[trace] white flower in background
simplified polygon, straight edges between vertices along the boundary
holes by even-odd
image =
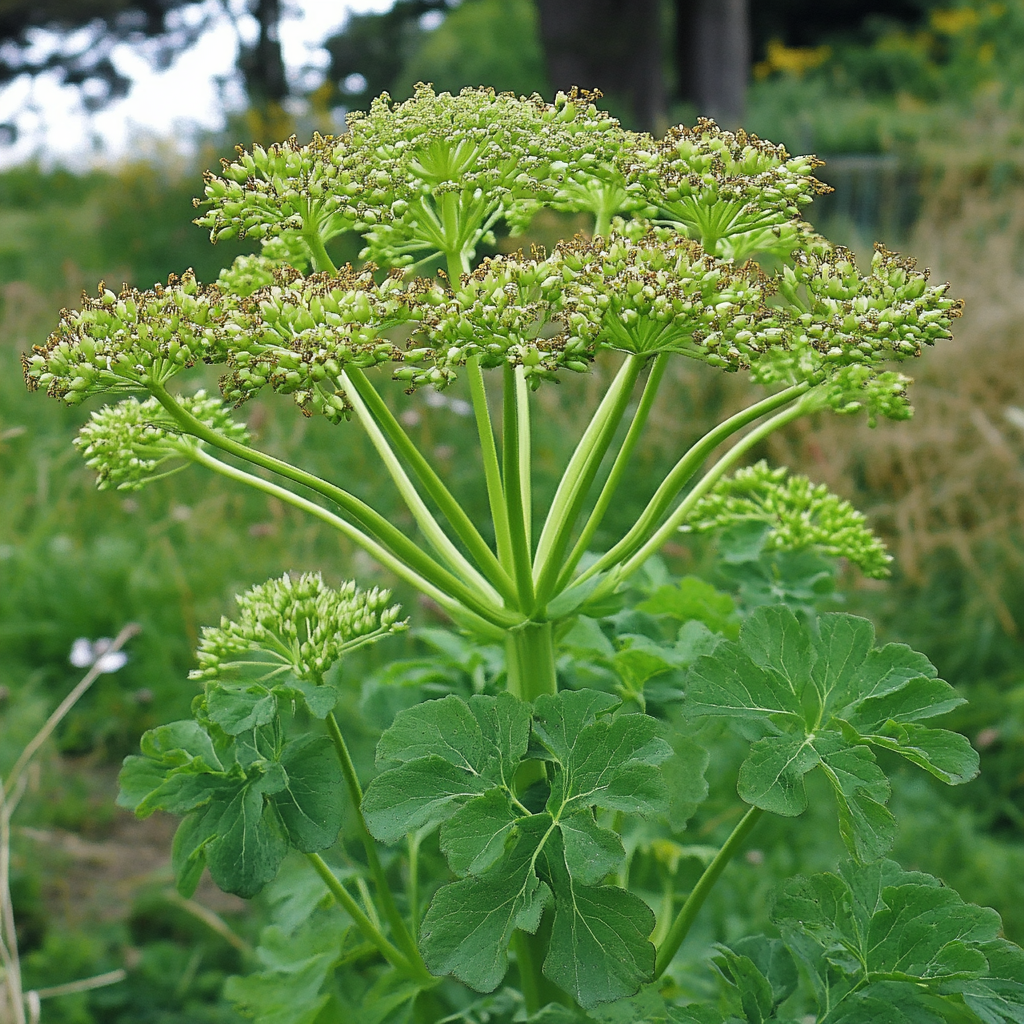
[[[94,641],[84,638],[78,638],[73,643],[69,657],[70,663],[77,668],[97,667],[100,673],[114,673],[123,667],[127,661],[127,655],[122,651],[108,651],[113,641],[109,638],[100,638]]]

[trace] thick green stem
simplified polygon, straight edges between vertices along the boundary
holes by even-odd
[[[431,545],[452,571],[461,577],[466,585],[477,591],[482,599],[497,602],[498,594],[471,564],[445,533],[433,516],[400,463],[357,388],[345,370],[338,377],[357,416],[421,531]]]
[[[539,569],[547,561],[555,539],[577,492],[580,488],[582,478],[591,460],[600,436],[622,389],[623,381],[630,373],[632,362],[628,358],[620,368],[579,440],[572,454],[556,489],[537,544],[536,560]]]
[[[408,883],[407,894],[409,906],[410,924],[410,929],[414,942],[417,941],[420,918],[419,893],[419,859],[420,837],[419,832],[414,832],[407,835],[408,858]]]
[[[520,451],[519,409],[515,369],[506,363],[504,371],[503,412],[503,476],[505,503],[511,541],[514,575],[520,610],[529,617],[534,607],[534,596],[529,538],[526,532],[526,522],[521,475],[522,467]]]
[[[356,901],[348,892],[320,856],[314,852],[305,855],[342,908],[348,913],[364,936],[392,966],[415,979],[434,984],[435,980],[424,968],[413,964],[378,930]]]
[[[340,488],[271,456],[225,437],[205,425],[185,409],[160,385],[154,384],[151,388],[152,393],[188,433],[236,457],[289,479],[322,495],[339,506],[388,548],[417,574],[482,618],[500,627],[506,627],[518,621],[517,617],[487,602],[450,572],[431,558],[386,519],[364,502]]]
[[[759,808],[751,807],[738,824],[710,865],[706,868],[675,919],[664,941],[658,949],[656,958],[655,979],[660,978],[678,951],[702,906],[724,869],[737,853],[753,828],[764,812]]]
[[[333,275],[337,275],[337,268],[327,252],[322,237],[316,228],[303,232],[302,237],[310,251],[314,266],[317,271],[329,273]]]
[[[555,588],[557,592],[565,588],[571,579],[572,573],[589,546],[606,513],[628,467],[633,452],[645,426],[668,364],[669,353],[660,353],[654,362],[638,406],[630,425],[625,439],[618,453],[596,503],[573,549],[563,565],[562,573]]]
[[[447,271],[451,287],[455,288],[460,284],[461,276],[470,270],[467,256],[462,250],[445,253]]]
[[[594,575],[624,561],[646,542],[657,528],[660,520],[674,499],[714,449],[730,436],[758,418],[792,402],[808,390],[809,384],[800,384],[773,395],[731,417],[716,427],[690,448],[664,480],[635,524],[621,540],[576,579],[577,584]]]
[[[350,382],[375,418],[381,425],[400,454],[405,457],[431,497],[436,503],[481,569],[506,601],[515,601],[514,584],[471,520],[409,437],[379,394],[360,369],[349,367],[346,372]]]
[[[532,448],[531,425],[529,402],[529,391],[523,366],[516,366],[514,371],[516,396],[519,462],[519,478],[524,527],[528,548],[532,548]]]
[[[368,831],[361,808],[363,792],[350,754],[333,712],[327,715],[327,727],[337,754],[355,811],[360,836],[374,880],[377,895],[396,940],[412,963],[422,966],[420,955],[415,942],[398,910],[377,852],[375,841]]]
[[[526,622],[520,626],[509,630],[505,640],[509,692],[525,701],[531,702],[541,695],[557,693],[557,681],[555,667],[553,628],[551,622]]]
[[[557,581],[562,572],[562,560],[573,529],[617,429],[625,413],[634,386],[643,366],[643,358],[629,355],[594,415],[573,455],[557,490],[537,549],[537,604],[542,608],[555,592]]]
[[[531,1017],[541,1009],[543,978],[541,971],[543,951],[534,949],[536,937],[517,929],[513,934],[512,948],[515,954],[527,1017]]]
[[[487,398],[485,384],[479,358],[475,356],[468,359],[466,367],[475,419],[479,438],[489,505],[495,532],[496,546],[500,563],[507,572],[513,571],[514,562],[503,486],[500,467]]]
[[[752,448],[781,427],[806,414],[814,399],[809,402],[802,400],[753,429],[722,456],[685,497],[665,522],[635,554],[622,564],[616,575],[620,579],[626,578],[667,542],[686,520],[696,503],[709,492],[723,475],[730,469]]]
[[[201,449],[189,455],[193,461],[226,477],[271,495],[317,518],[331,526],[369,554],[382,565],[435,601],[451,615],[463,617],[468,614],[475,625],[499,640],[504,638],[504,629],[466,610],[452,597],[418,574],[384,547],[335,514],[290,490],[222,462]]]

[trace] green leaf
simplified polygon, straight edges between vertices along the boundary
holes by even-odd
[[[870,861],[882,856],[892,847],[896,832],[895,819],[884,805],[890,794],[889,783],[870,750],[864,746],[842,747],[832,752],[822,751],[819,743],[823,768],[832,786],[838,808],[840,830],[845,843],[861,861]]]
[[[579,733],[587,726],[595,722],[598,715],[616,706],[619,702],[618,697],[599,691],[587,689],[575,691],[562,691],[555,695],[541,695],[534,704],[534,733],[557,758],[564,761],[569,758]]]
[[[694,620],[702,622],[713,632],[735,637],[737,628],[735,606],[732,598],[696,576],[686,576],[681,579],[677,586],[666,586],[658,588],[651,596],[637,605],[637,610],[656,615],[665,615],[683,622]]]
[[[798,695],[782,674],[771,669],[766,670],[753,661],[747,652],[734,643],[721,643],[712,654],[699,657],[689,671],[686,687],[687,694],[686,709],[690,715],[721,715],[759,720],[772,716],[789,716],[798,721],[802,719],[802,709]]]
[[[746,937],[733,943],[731,948],[733,952],[749,959],[769,982],[771,989],[772,1006],[778,1006],[795,991],[798,983],[797,965],[781,940],[758,935]]]
[[[224,996],[235,1004],[238,1011],[259,1024],[312,1024],[330,1000],[330,995],[321,991],[336,966],[348,928],[347,920],[335,910],[329,915],[319,915],[294,934],[274,925],[264,928],[256,954],[263,970],[245,977],[229,976],[224,987]]]
[[[813,659],[811,648],[812,636],[789,609],[779,606],[758,609],[746,622],[740,632],[739,646],[755,664],[765,670],[780,675],[790,693],[798,694],[804,687],[810,675]]]
[[[843,702],[850,691],[852,681],[859,678],[862,666],[873,648],[875,635],[874,626],[866,619],[842,613],[826,613],[819,618],[819,633],[811,677],[819,696],[820,703],[823,708],[832,708]]]
[[[565,862],[571,876],[584,884],[596,885],[609,874],[617,870],[624,861],[625,853],[620,836],[615,832],[598,826],[590,810],[584,810],[562,819],[559,824],[564,850]]]
[[[895,752],[926,770],[937,778],[951,785],[966,783],[978,775],[981,759],[965,736],[946,730],[934,729],[912,723],[903,724],[887,723],[884,735],[875,734],[864,737],[867,741]]]
[[[205,848],[216,836],[216,825],[221,813],[221,808],[217,806],[192,813],[185,817],[176,830],[172,843],[172,866],[175,876],[177,891],[188,899],[194,894],[206,865]]]
[[[726,981],[734,987],[736,1000],[739,1004],[746,1019],[751,1024],[763,1024],[771,1015],[775,1005],[771,984],[753,960],[724,946],[717,946],[717,955],[712,959]]]
[[[989,967],[986,977],[950,983],[943,990],[960,993],[966,1003],[985,1024],[1022,1024],[1024,1020],[1024,949],[1004,939],[994,939],[987,942],[979,943],[978,948],[986,957]]]
[[[561,767],[552,782],[548,810],[557,820],[589,806],[640,814],[654,813],[667,807],[667,787],[656,766],[672,754],[671,748],[660,738],[657,720],[645,715],[623,715],[610,722],[606,718],[596,721],[579,732],[567,757],[561,758]]]
[[[382,739],[378,759],[386,768],[367,788],[362,807],[371,832],[382,841],[395,841],[415,828],[444,822],[439,843],[454,873],[466,877],[437,889],[422,925],[422,951],[432,972],[453,975],[481,992],[498,986],[508,966],[508,945],[516,928],[535,932],[545,907],[554,901],[553,938],[549,950],[550,977],[559,984],[574,984],[582,1006],[633,994],[653,973],[654,951],[647,938],[654,925],[648,906],[622,889],[596,884],[622,866],[626,855],[618,835],[597,825],[595,808],[648,813],[668,808],[668,793],[658,766],[673,754],[657,720],[642,714],[609,714],[621,702],[601,691],[580,690],[540,696],[533,707],[508,694],[431,702],[400,714]],[[514,794],[514,774],[531,743],[531,724],[535,751],[544,746],[552,785],[546,813],[530,813]],[[701,754],[684,748],[684,762],[705,764]],[[567,977],[576,957],[581,965],[574,982]]]
[[[863,1024],[867,1022],[882,1021],[893,1024],[947,1024],[949,1019],[935,1000],[928,1001],[927,996],[912,985],[896,981],[883,981],[868,986],[847,996],[823,1018],[823,1024]]]
[[[948,685],[935,677],[935,668],[922,656],[899,644],[873,650],[874,630],[868,620],[841,613],[822,615],[815,631],[784,606],[758,608],[743,625],[737,642],[723,641],[712,652],[697,659],[687,673],[684,714],[741,719],[754,741],[739,773],[738,792],[745,801],[782,815],[797,815],[807,806],[803,775],[818,768],[827,776],[836,799],[841,834],[849,851],[863,861],[882,856],[891,846],[896,831],[892,817],[885,807],[890,787],[866,746],[890,748],[950,784],[965,782],[977,772],[978,757],[963,736],[917,724],[956,706],[959,700]]]
[[[223,765],[208,734],[197,721],[187,720],[172,723],[150,730],[143,734],[140,743],[142,754],[168,767],[179,766],[192,763],[198,757],[208,769],[221,769]]]
[[[257,783],[245,786],[228,801],[221,801],[211,806],[222,808],[215,822],[216,834],[205,846],[205,855],[211,876],[218,886],[225,891],[247,898],[254,896],[275,876],[287,850],[287,845],[279,817],[273,805],[265,802]]]
[[[966,703],[946,681],[934,677],[918,676],[905,681],[899,689],[866,699],[858,703],[856,710],[848,720],[860,733],[871,733],[890,720],[903,724],[942,715]],[[886,686],[891,683],[893,674],[891,670],[885,674]],[[881,651],[872,653],[879,655],[897,645],[889,645]]]
[[[820,758],[811,740],[799,734],[790,734],[783,736],[767,736],[754,743],[748,756],[741,766],[736,789],[743,800],[753,805],[781,815],[792,816],[798,815],[806,809],[807,800],[803,776],[818,765]]]
[[[469,707],[478,720],[487,738],[496,749],[500,770],[500,780],[507,786],[511,786],[520,761],[528,750],[531,727],[531,710],[529,705],[505,691],[495,697],[477,694],[469,699]]]
[[[629,641],[630,645],[616,653],[611,660],[612,665],[628,690],[633,693],[641,693],[644,685],[649,679],[673,670],[676,666],[665,656],[669,653],[666,649],[645,637],[630,637]]]
[[[288,697],[304,705],[313,717],[322,720],[334,709],[339,698],[339,692],[335,687],[328,684],[322,684],[318,685],[299,680],[295,680],[285,685],[279,685],[274,688],[277,694]]]
[[[206,803],[220,790],[226,786],[230,788],[237,784],[237,779],[225,773],[196,772],[190,768],[183,768],[169,773],[164,772],[163,780],[135,806],[136,817],[145,818],[158,809],[174,814],[182,815]]]
[[[116,801],[117,806],[135,811],[145,798],[162,784],[167,775],[166,768],[149,758],[131,755],[124,759],[123,764],[118,776],[119,792]]]
[[[994,939],[1001,925],[996,912],[964,903],[956,893],[925,874],[906,872],[892,861],[878,861],[868,865],[845,864],[838,875],[825,874],[788,880],[779,889],[770,915],[780,929],[804,934],[818,946],[825,957],[854,981],[868,982],[886,980],[910,981],[935,987],[940,983],[958,979],[984,977],[989,967],[981,945]]]
[[[310,853],[325,849],[335,844],[342,823],[344,778],[331,742],[327,737],[306,735],[288,744],[282,752],[280,763],[287,775],[286,785],[273,799],[291,844],[303,853]]]
[[[521,823],[519,839],[496,867],[482,876],[473,876],[442,887],[435,895],[422,923],[420,945],[428,970],[437,975],[452,974],[477,991],[491,991],[502,981],[508,966],[508,945],[516,928],[533,934],[539,925],[543,910],[550,900],[550,889],[534,872],[534,855],[541,837],[551,826],[550,817],[538,815]]]
[[[442,699],[427,701],[399,713],[391,726],[382,736],[378,744],[376,758],[378,767],[389,767],[392,763],[409,761],[428,756],[444,759],[452,765],[474,773],[482,772],[493,755],[493,745],[485,741],[478,721],[466,702],[457,696],[450,695]]]
[[[666,729],[664,734],[674,753],[660,766],[669,794],[667,821],[674,832],[682,832],[697,809],[707,798],[709,787],[705,774],[710,761],[710,753],[677,729]]]
[[[549,948],[543,967],[544,974],[570,994],[585,1009],[634,994],[653,974],[655,950],[648,938],[656,922],[648,905],[628,891],[612,886],[595,886],[580,884],[570,874],[561,842],[552,837],[543,849],[544,873],[554,894],[555,912]]]
[[[460,875],[484,873],[504,854],[506,845],[513,833],[518,817],[512,808],[507,793],[495,788],[467,803],[445,822],[441,830],[440,846],[453,872]]]
[[[205,701],[206,713],[210,720],[219,726],[229,735],[236,735],[270,723],[277,716],[277,698],[270,690],[259,684],[231,684],[217,683],[208,686]]]
[[[493,780],[472,770],[467,771],[440,755],[423,756],[384,772],[375,778],[366,789],[362,806],[368,829],[380,842],[395,843],[409,833],[425,826],[435,826],[454,814],[464,803],[494,788]]]

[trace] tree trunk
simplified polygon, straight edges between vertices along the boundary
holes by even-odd
[[[264,106],[269,103],[280,103],[288,94],[288,89],[279,35],[280,12],[280,0],[255,0],[252,12],[259,25],[259,36],[254,47],[240,57],[239,66],[242,71],[250,101],[257,106]]]
[[[555,89],[566,90],[574,86],[599,89],[612,101],[610,106],[620,105],[625,119],[635,128],[660,133],[667,124],[665,88],[662,71],[661,0],[537,0],[541,35],[550,79]]]
[[[745,95],[751,58],[748,0],[676,0],[676,55],[681,97],[695,104],[700,115],[711,117],[728,127],[736,127],[744,117]]]

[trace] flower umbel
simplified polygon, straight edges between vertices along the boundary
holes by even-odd
[[[399,621],[400,606],[390,605],[391,591],[374,588],[362,591],[352,580],[335,589],[328,586],[317,571],[293,578],[287,574],[254,587],[237,597],[240,612],[236,621],[222,617],[220,626],[204,628],[197,655],[199,666],[189,678],[212,680],[235,674],[252,664],[253,654],[262,654],[261,664],[273,674],[289,669],[300,681],[315,682],[346,652],[407,628],[406,620]]]

